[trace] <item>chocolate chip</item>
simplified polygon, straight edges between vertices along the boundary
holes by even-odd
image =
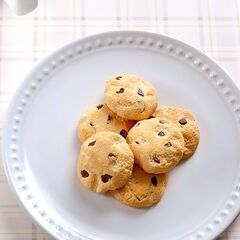
[[[157,134],[160,136],[165,136],[165,133],[162,131],[161,131]]]
[[[136,123],[135,127],[137,127],[141,124],[140,123],[141,122]]]
[[[152,159],[155,161],[153,162],[160,163],[160,159],[156,156],[152,156],[154,157]]]
[[[124,88],[120,88],[119,91],[116,91],[117,94],[120,94],[124,92]]]
[[[160,120],[159,123],[164,124],[164,121],[162,120]]]
[[[109,153],[108,157],[112,158],[110,157],[114,158],[118,158],[117,157],[115,154],[111,153]]]
[[[142,89],[138,88],[138,95],[139,95],[143,97],[144,97],[144,93],[143,93]]]
[[[158,183],[158,181],[156,176],[153,176],[151,179],[152,184],[156,187]]]
[[[112,177],[111,175],[107,174],[104,175],[103,176],[102,174],[101,179],[103,182],[104,183],[108,182]]]
[[[109,124],[111,120],[111,116],[109,115],[108,114],[107,124]]]
[[[90,126],[94,126],[94,125],[91,121],[90,124],[89,122]]]
[[[109,153],[108,156],[108,157],[112,162],[112,164],[115,164],[116,159],[117,161],[118,156],[113,153]]]
[[[128,133],[126,130],[122,129],[120,132],[120,135],[124,137],[125,139],[127,137]]]
[[[141,200],[136,194],[135,196],[138,201],[142,201]]]
[[[163,146],[170,147],[173,145],[169,142],[167,143]]]
[[[183,118],[179,120],[179,122],[182,126],[183,125],[187,124],[187,120],[184,118]]]
[[[122,77],[123,76],[118,76],[117,75],[116,80],[120,80]]]
[[[98,105],[97,108],[98,110],[102,108],[103,107],[103,103],[102,105]]]
[[[137,141],[135,141],[136,144],[141,144]]]
[[[94,146],[96,142],[97,141],[93,141],[89,143],[88,146]]]
[[[85,178],[89,176],[89,174],[86,170],[82,170],[81,173],[82,177]]]
[[[151,116],[147,119],[151,119],[156,117],[155,116]]]

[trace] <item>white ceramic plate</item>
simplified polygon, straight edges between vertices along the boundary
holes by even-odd
[[[218,65],[202,53],[190,46],[165,36],[144,32],[120,31],[96,35],[74,42],[59,50],[41,62],[29,75],[16,93],[8,112],[4,129],[3,149],[5,169],[11,186],[24,207],[37,223],[58,239],[66,239],[123,240],[136,239],[140,240],[212,239],[221,233],[236,217],[240,209],[240,174],[239,166],[240,152],[239,147],[240,95],[238,90],[229,77]],[[75,167],[80,145],[75,132],[78,119],[90,106],[102,100],[105,82],[108,77],[116,73],[129,73],[139,75],[153,83],[159,92],[160,104],[181,106],[191,110],[199,123],[201,134],[201,142],[194,156],[183,164],[171,171],[167,190],[161,202],[152,208],[144,209],[136,209],[125,206],[107,195],[94,193],[84,188],[77,180]]]

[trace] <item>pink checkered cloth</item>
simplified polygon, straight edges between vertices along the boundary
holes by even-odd
[[[13,14],[4,3],[0,0],[0,127],[2,127],[3,119],[9,102],[18,86],[24,77],[39,59],[63,45],[83,36],[103,31],[121,29],[131,29],[152,31],[166,34],[186,42],[202,50],[222,65],[227,71],[239,87],[240,84],[240,2],[236,0],[185,0],[181,1],[175,0],[70,0],[63,1],[55,0],[39,0],[39,5],[35,11],[23,17],[18,17]],[[37,228],[20,208],[10,192],[0,159],[0,240],[42,240],[51,239],[48,235]],[[238,218],[230,228],[226,230],[219,239],[240,240],[240,218]]]

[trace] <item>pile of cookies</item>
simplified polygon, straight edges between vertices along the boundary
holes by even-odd
[[[172,169],[182,160],[191,157],[195,151],[199,142],[200,134],[197,124],[192,114],[183,108],[162,106],[157,109],[158,101],[157,91],[150,83],[136,76],[130,75],[116,75],[109,79],[106,84],[105,91],[105,103],[99,104],[93,107],[84,115],[79,119],[77,130],[78,136],[82,144],[77,166],[77,174],[82,184],[93,191],[98,192],[109,192],[119,201],[133,207],[147,207],[159,202],[164,193],[167,184],[168,176],[168,172]]]

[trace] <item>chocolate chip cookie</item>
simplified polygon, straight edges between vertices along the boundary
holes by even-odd
[[[163,195],[166,187],[167,186],[168,174],[166,173],[154,175],[146,173],[139,167],[136,165],[134,165],[133,172],[129,180],[124,187],[110,192],[116,199],[125,204],[134,207],[142,208],[145,207],[149,207],[158,202],[159,202]]]
[[[185,146],[185,147],[182,159],[186,159],[192,156],[196,149],[199,143],[200,137],[200,132],[196,121],[191,113],[185,109],[177,107],[160,107],[162,108],[157,109],[153,115],[154,117],[165,118],[169,120],[178,125],[184,138]]]
[[[83,185],[93,191],[98,192],[105,192],[109,190],[114,190],[123,186],[128,180],[131,175],[134,161],[134,156],[125,139],[119,134],[112,132],[104,131],[106,132],[99,132],[95,134],[90,137],[82,144],[77,166],[77,173],[80,180]]]
[[[106,103],[110,109],[118,115],[124,118],[134,120],[140,120],[148,118],[156,109],[158,100],[157,93],[154,87],[148,82],[144,80],[139,77],[132,75],[116,75],[109,79],[106,85],[105,92],[105,99]]]
[[[88,138],[94,134],[101,131],[110,131],[118,133],[120,133],[125,139],[130,129],[135,123],[136,122],[128,120],[120,117],[111,111],[107,106],[107,105],[102,103],[95,106],[89,109],[79,120],[77,130],[78,136],[81,142],[83,142]]]
[[[168,120],[160,118],[154,118],[150,119],[144,120],[138,122],[128,133],[127,141],[130,147],[134,154],[136,163],[143,168],[145,172],[150,173],[158,174],[167,172],[177,165],[178,162],[182,159],[184,148],[184,140],[180,130],[178,126]]]

